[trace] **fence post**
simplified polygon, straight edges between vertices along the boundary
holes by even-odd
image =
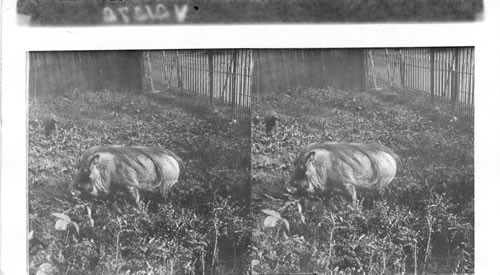
[[[360,58],[358,59],[359,65],[359,75],[361,79],[360,82],[362,84],[357,84],[357,88],[360,90],[364,89],[362,90],[366,91],[367,89],[367,85],[366,81],[367,77],[366,58],[366,50],[360,49],[359,52],[358,57]]]
[[[163,49],[162,51],[162,55],[163,59],[162,58],[163,74],[164,80],[165,80],[164,84],[166,85],[168,89],[171,88],[170,77],[169,79],[168,73],[169,69],[168,68],[169,65],[167,64],[169,63],[167,57],[166,53]]]
[[[456,104],[458,100],[459,79],[458,75],[459,67],[459,49],[455,47],[454,52],[454,68],[452,77],[452,110],[455,111]]]
[[[209,51],[208,53],[208,57],[209,75],[209,92],[210,102],[212,105],[213,101],[213,97],[214,81],[214,76],[213,56],[213,51]]]
[[[253,94],[257,101],[258,103],[260,99],[260,94],[263,89],[261,86],[261,70],[260,51],[262,50],[251,50],[251,59],[252,65],[250,69],[250,74],[251,82],[250,80],[251,90],[251,95]]]
[[[176,62],[177,80],[177,85],[181,92],[181,96],[182,96],[184,88],[183,86],[182,75],[180,65],[179,57],[179,53],[180,52],[176,51]]]
[[[38,85],[37,76],[37,67],[36,63],[35,54],[34,52],[29,52],[28,55],[28,61],[27,59],[29,71],[28,80],[28,85],[29,97],[34,99],[36,102],[37,96],[37,83]]]
[[[391,88],[394,84],[393,81],[393,77],[390,73],[390,66],[391,66],[388,49],[389,48],[385,48],[384,56],[385,60],[386,69],[387,79]]]
[[[375,66],[372,50],[373,49],[369,49],[368,51],[368,55],[370,64],[370,68],[372,76],[372,83],[374,87],[375,90],[379,90],[378,86],[377,85],[377,78]]]
[[[400,71],[401,85],[404,90],[405,87],[405,62],[401,48],[400,50],[399,48],[400,65]]]
[[[154,93],[156,92],[154,86],[153,73],[150,58],[149,52],[150,51],[146,52],[146,58],[148,66],[149,72],[149,78],[151,87],[151,91]]]
[[[28,61],[29,73],[28,78],[29,76],[28,85],[29,93],[29,97],[34,99],[36,102],[37,96],[37,88],[39,84],[38,77],[38,66],[37,61],[38,61],[36,57],[35,52],[29,52],[28,55],[29,56]]]
[[[237,68],[237,50],[233,50],[233,73],[232,71],[233,76],[232,83],[231,97],[232,113],[232,117],[230,118],[234,119],[235,115],[234,116],[235,110],[235,102],[237,86],[236,84]]]
[[[434,100],[435,93],[434,86],[434,81],[435,83],[434,77],[434,73],[435,67],[434,63],[435,57],[435,48],[430,48],[430,86],[431,100]]]
[[[364,49],[363,51],[363,55],[364,61],[362,65],[363,67],[363,80],[364,90],[366,91],[370,88],[369,85],[368,80],[370,76],[369,77],[368,54],[369,49]]]

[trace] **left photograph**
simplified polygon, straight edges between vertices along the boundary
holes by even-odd
[[[27,57],[28,89],[28,182],[27,186],[28,206],[29,274],[243,274],[249,270],[250,240],[251,234],[250,195],[251,137],[250,116],[252,52],[245,50],[168,50],[164,51],[104,51],[30,52]]]

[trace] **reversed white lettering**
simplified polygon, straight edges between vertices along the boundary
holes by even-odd
[[[108,23],[125,23],[127,24],[137,22],[143,23],[148,21],[152,22],[159,21],[169,21],[183,22],[186,20],[189,8],[187,4],[180,5],[174,4],[171,8],[162,3],[154,5],[137,5],[133,7],[123,6],[114,8],[109,6],[104,7],[103,12],[103,22]]]

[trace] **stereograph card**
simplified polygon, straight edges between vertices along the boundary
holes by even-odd
[[[499,272],[494,260],[497,199],[494,155],[498,150],[496,78],[500,59],[498,38],[500,5],[491,1],[470,0],[414,1],[371,0],[365,1],[329,0],[173,0],[85,0],[15,0],[2,3],[2,32],[1,223],[0,269],[3,274],[397,274],[409,273],[460,274]]]

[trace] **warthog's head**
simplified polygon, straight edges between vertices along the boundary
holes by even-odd
[[[109,169],[109,167],[98,167],[100,155],[94,155],[90,158],[84,154],[78,165],[78,171],[69,188],[70,193],[75,196],[89,196],[97,197],[101,195],[105,194],[109,192],[109,186],[106,186],[106,182],[102,175],[104,171],[101,169]]]
[[[297,158],[294,163],[294,169],[291,175],[285,185],[288,192],[293,194],[296,193],[314,193],[315,189],[315,186],[319,186],[320,183],[318,182],[316,170],[313,163],[315,152],[311,151],[306,154],[300,154]]]

